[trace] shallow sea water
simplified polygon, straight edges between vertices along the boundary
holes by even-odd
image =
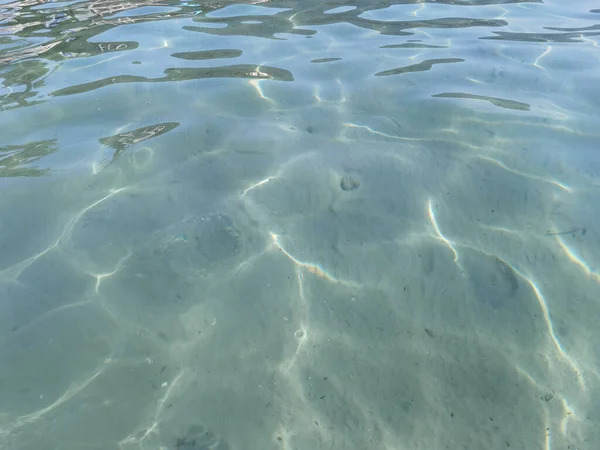
[[[25,450],[442,449],[596,449],[600,438],[600,208],[600,87],[600,8],[593,1],[203,1],[0,1],[0,449]]]

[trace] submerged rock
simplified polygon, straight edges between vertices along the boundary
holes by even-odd
[[[157,235],[157,239],[153,244],[153,249],[154,256],[158,256],[176,272],[182,275],[205,274],[238,255],[243,246],[242,235],[228,216],[220,213],[213,213],[203,216],[187,216],[182,220],[171,225]]]
[[[351,191],[356,189],[361,186],[360,185],[360,180],[355,175],[351,174],[345,174],[342,178],[340,184],[341,189],[345,191]]]
[[[200,425],[191,425],[182,436],[177,437],[173,447],[173,449],[192,450],[228,450],[230,447],[227,442],[211,431]]]

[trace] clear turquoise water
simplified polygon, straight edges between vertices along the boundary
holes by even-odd
[[[0,1],[0,448],[13,450],[207,449],[595,449],[600,441],[600,240],[599,236],[600,162],[600,8],[593,1],[394,1],[45,2]]]

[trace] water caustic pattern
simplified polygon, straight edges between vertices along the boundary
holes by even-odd
[[[598,132],[600,49],[600,11],[592,1],[233,1],[2,1],[0,7],[0,448],[14,450],[426,449],[595,449],[600,441],[600,269]]]

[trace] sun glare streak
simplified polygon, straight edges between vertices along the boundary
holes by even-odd
[[[533,66],[534,66],[544,71],[547,71],[540,65],[539,64],[540,60],[551,52],[552,48],[551,46],[547,46],[546,50],[534,61]]]
[[[85,389],[100,376],[104,372],[111,361],[110,359],[106,359],[100,368],[92,375],[80,383],[72,383],[60,397],[51,404],[32,413],[23,415],[19,417],[6,429],[0,429],[0,436],[9,434],[22,427],[34,423],[41,418],[70,400]]]
[[[551,184],[560,188],[567,192],[571,192],[572,190],[570,187],[553,179],[543,177],[536,175],[523,172],[510,168],[500,161],[496,159],[486,156],[480,155],[476,155],[477,158],[484,160],[493,164],[507,171],[526,178]]]
[[[432,225],[438,237],[442,241],[449,247],[452,252],[454,256],[454,262],[458,264],[459,257],[457,252],[454,246],[451,241],[446,238],[442,233],[436,219],[433,209],[432,200],[428,198],[428,214]]]
[[[299,265],[296,268],[296,276],[298,285],[299,297],[298,296],[299,303],[298,312],[300,316],[299,320],[300,324],[299,329],[295,332],[295,336],[298,341],[296,348],[292,356],[283,362],[280,366],[281,372],[287,375],[292,367],[294,366],[299,355],[301,354],[302,350],[306,344],[308,337],[308,332],[306,324],[308,320],[308,313],[309,305],[304,292],[304,280]]]
[[[567,258],[582,270],[587,276],[592,278],[598,283],[600,283],[600,274],[594,272],[588,263],[583,260],[583,258],[576,254],[574,250],[569,247],[562,236],[558,235],[555,235],[555,238],[558,244],[562,251],[566,254]]]
[[[29,267],[42,256],[54,249],[57,249],[65,239],[69,239],[75,226],[87,212],[111,197],[127,189],[124,187],[115,190],[111,190],[109,194],[98,200],[85,208],[78,213],[71,219],[55,242],[50,246],[41,252],[23,261],[1,271],[0,274],[0,278],[15,280]]]
[[[352,128],[365,129],[369,132],[378,135],[388,138],[409,141],[422,141],[422,138],[412,138],[399,136],[395,135],[391,135],[378,131],[377,131],[370,127],[366,125],[361,125],[347,122],[342,125],[348,128]]]
[[[482,253],[488,256],[496,258],[509,267],[517,275],[529,285],[536,299],[544,320],[548,334],[554,346],[557,350],[559,355],[571,368],[575,374],[581,389],[585,391],[585,379],[582,372],[572,358],[568,354],[555,334],[554,327],[550,314],[546,299],[537,284],[532,278],[521,271],[508,261],[501,258],[498,255],[492,254],[478,247],[465,244],[459,244],[462,246]]]
[[[283,253],[295,264],[300,267],[317,276],[333,283],[339,283],[340,281],[317,264],[309,263],[301,261],[292,255],[283,247],[279,241],[279,236],[271,232],[270,233],[271,239],[277,248]]]
[[[271,181],[276,178],[278,177],[276,176],[270,176],[252,185],[244,190],[241,195],[242,198],[246,196],[247,193]]]

